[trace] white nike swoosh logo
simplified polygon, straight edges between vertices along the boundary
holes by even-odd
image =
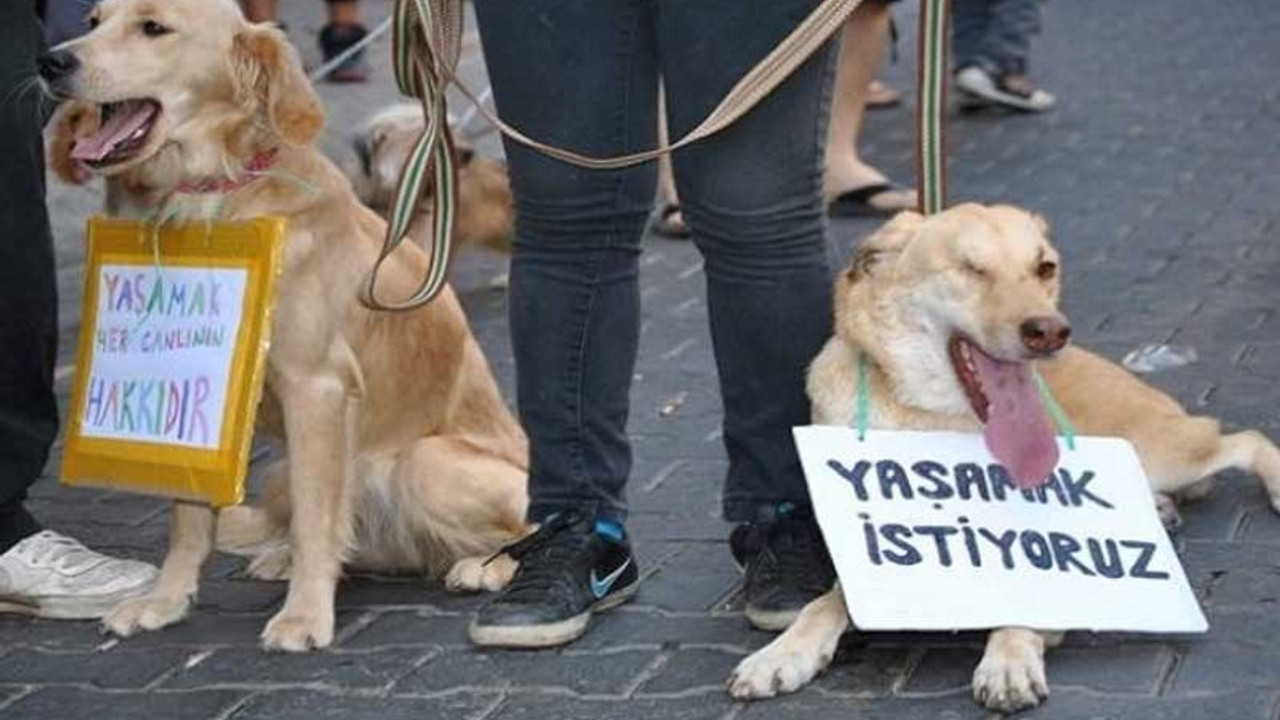
[[[597,577],[595,569],[592,569],[590,577],[591,587],[593,593],[597,599],[603,598],[609,591],[620,576],[632,564],[632,558],[628,557],[626,561],[603,579]]]

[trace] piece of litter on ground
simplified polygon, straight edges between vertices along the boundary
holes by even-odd
[[[685,402],[688,396],[688,392],[682,391],[664,403],[659,412],[661,417],[668,417],[675,413]]]
[[[184,664],[184,670],[190,670],[202,662],[210,656],[213,651],[200,651],[188,657]]]
[[[1194,347],[1186,345],[1149,344],[1138,348],[1130,352],[1123,358],[1122,363],[1127,369],[1137,373],[1148,373],[1180,367],[1198,361],[1198,354]]]

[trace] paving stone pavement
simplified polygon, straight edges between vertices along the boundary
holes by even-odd
[[[333,650],[300,657],[261,654],[256,635],[283,597],[283,585],[242,579],[240,563],[221,557],[210,563],[197,607],[187,623],[125,642],[100,636],[95,624],[0,619],[0,719],[150,718],[172,720],[631,718],[713,719],[834,718],[988,718],[968,697],[966,686],[981,645],[974,635],[860,635],[843,645],[839,663],[813,686],[792,697],[748,706],[732,704],[722,687],[733,664],[769,637],[747,629],[736,600],[737,580],[716,508],[724,462],[699,260],[690,244],[653,239],[643,258],[644,337],[633,393],[631,432],[636,448],[632,529],[646,577],[636,602],[600,619],[584,641],[557,653],[478,652],[467,647],[463,628],[478,599],[453,597],[417,578],[351,577],[340,587],[338,636]],[[1034,74],[1061,98],[1058,110],[1038,117],[952,113],[950,146],[952,199],[1008,200],[1045,213],[1065,259],[1065,306],[1083,343],[1116,358],[1140,344],[1169,342],[1194,346],[1200,361],[1150,377],[1195,411],[1221,416],[1230,428],[1254,426],[1277,438],[1280,338],[1275,289],[1280,276],[1280,42],[1280,6],[1271,0],[1119,2],[1076,0],[1048,4],[1045,34],[1035,49]],[[1074,636],[1049,658],[1053,699],[1026,717],[1047,720],[1104,719],[1275,720],[1280,692],[1280,525],[1252,478],[1226,472],[1212,496],[1190,508],[1176,544],[1213,627],[1205,637]],[[53,467],[35,489],[32,509],[50,525],[112,552],[159,561],[167,534],[164,502],[56,486]],[[59,246],[64,369],[73,356],[82,269],[81,224],[101,202],[100,190],[53,188],[51,204]],[[472,322],[508,395],[512,373],[501,292],[487,287],[502,259],[465,253],[454,276]],[[325,148],[344,154],[343,134],[360,116],[392,99],[385,40],[375,46],[376,80],[365,87],[322,86],[332,114]],[[868,117],[866,155],[905,181],[911,164],[912,105]],[[287,19],[308,60],[314,62],[320,3],[288,3]],[[889,81],[909,89],[913,71],[912,8],[902,6],[903,62],[886,70]],[[835,256],[842,262],[875,222],[833,222],[829,234]],[[385,17],[387,0],[365,0],[367,18]],[[60,368],[59,387],[65,397],[70,377]],[[492,153],[497,141],[489,134],[479,144]]]

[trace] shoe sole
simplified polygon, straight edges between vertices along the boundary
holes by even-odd
[[[468,634],[471,642],[477,646],[531,649],[561,646],[580,638],[587,630],[592,615],[608,611],[630,600],[637,592],[640,584],[638,580],[630,585],[598,601],[583,613],[559,622],[539,625],[517,626],[480,626],[474,620],[469,627]]]
[[[34,603],[8,598],[0,598],[0,614],[17,614],[46,619],[71,620],[94,620],[103,618],[122,602],[138,595],[137,591],[90,598],[47,598]]]
[[[793,623],[800,613],[800,609],[792,610],[762,610],[748,605],[744,610],[744,615],[752,627],[758,630],[773,632],[780,632],[785,630]]]
[[[1024,112],[1034,113],[1048,111],[1052,106],[1037,106],[1018,96],[1000,91],[994,84],[988,85],[984,84],[968,83],[963,84],[957,83],[957,87],[964,93],[976,100],[995,104]]]

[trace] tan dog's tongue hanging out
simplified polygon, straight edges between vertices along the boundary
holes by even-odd
[[[1011,362],[995,359],[970,342],[955,337],[949,345],[952,363],[976,413],[984,425],[983,435],[988,449],[1005,467],[1020,488],[1036,487],[1044,483],[1057,464],[1059,453],[1053,425],[1036,386],[1030,362]]]

